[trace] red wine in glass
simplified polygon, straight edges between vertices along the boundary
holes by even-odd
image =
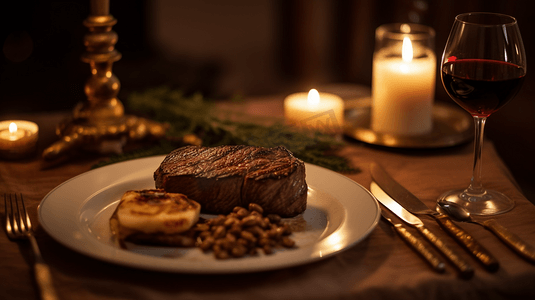
[[[474,162],[472,168],[472,176],[468,188],[450,190],[439,196],[438,201],[454,202],[462,206],[472,214],[477,215],[493,215],[510,211],[514,206],[514,201],[501,192],[485,188],[482,183],[482,148],[486,120],[489,116],[501,108],[517,94],[523,82],[527,67],[524,47],[516,18],[507,15],[494,13],[475,12],[462,14],[456,16],[447,42],[444,49],[440,67],[443,86],[451,98],[473,116],[475,125],[474,154]]]
[[[525,71],[522,67],[507,62],[484,59],[456,59],[452,56],[442,67],[442,78],[445,89],[451,98],[458,104],[474,116],[487,117],[502,107],[516,95],[520,88],[524,79]]]

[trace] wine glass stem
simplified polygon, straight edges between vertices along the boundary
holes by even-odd
[[[473,174],[471,180],[470,186],[467,188],[466,192],[473,195],[479,195],[484,194],[485,190],[481,183],[482,169],[482,151],[484,135],[484,129],[487,117],[482,117],[474,116],[475,128],[475,136],[474,153]]]

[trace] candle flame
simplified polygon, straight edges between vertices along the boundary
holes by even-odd
[[[413,50],[411,40],[408,38],[410,37],[405,37],[403,41],[402,50],[402,60],[405,62],[411,62],[413,58]]]
[[[319,92],[315,89],[311,89],[308,94],[307,103],[310,105],[318,105],[320,101],[320,97]]]
[[[11,122],[9,126],[9,132],[12,133],[16,132],[18,128],[17,129],[17,125],[13,122]]]

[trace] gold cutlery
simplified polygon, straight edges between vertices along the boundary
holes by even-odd
[[[443,273],[445,270],[445,264],[427,247],[419,237],[415,236],[407,230],[403,224],[396,221],[391,213],[382,207],[381,212],[382,217],[390,223],[394,229],[404,241],[408,243],[436,272]]]
[[[463,229],[455,224],[447,215],[441,214],[429,208],[419,199],[394,180],[379,164],[372,163],[370,168],[373,180],[391,197],[405,209],[413,214],[420,215],[427,215],[433,217],[442,228],[447,232],[462,246],[489,271],[496,271],[499,267],[499,263],[495,257],[485,248],[479,243],[468,233]]]
[[[471,265],[462,258],[424,226],[423,222],[417,217],[406,210],[395,201],[387,194],[374,182],[371,182],[370,190],[383,206],[387,208],[402,220],[415,228],[453,264],[463,278],[469,278],[473,276],[474,270]]]
[[[30,219],[25,207],[22,195],[20,193],[20,202],[16,194],[4,194],[5,210],[5,215],[6,221],[5,226],[7,234],[10,240],[29,240],[35,257],[34,272],[37,283],[40,291],[41,299],[46,300],[54,300],[58,299],[57,295],[53,286],[51,274],[49,267],[43,259],[40,253],[33,231]],[[10,205],[8,209],[8,201]]]
[[[458,204],[453,202],[448,202],[444,200],[439,200],[437,203],[437,211],[443,210],[444,211],[458,221],[474,223],[482,226],[492,232],[506,244],[514,250],[518,254],[531,263],[535,263],[535,248],[513,233],[501,225],[494,219],[490,219],[483,221],[474,220],[471,216],[471,214]]]

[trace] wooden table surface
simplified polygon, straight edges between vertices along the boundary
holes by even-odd
[[[88,257],[61,245],[38,225],[37,211],[39,203],[50,191],[63,182],[87,171],[103,157],[95,155],[83,156],[54,167],[44,169],[38,155],[32,158],[18,161],[0,161],[0,193],[20,192],[24,195],[31,218],[37,228],[36,237],[44,258],[50,265],[55,286],[61,299],[310,299],[532,299],[535,294],[535,266],[519,257],[487,230],[476,224],[458,223],[494,254],[500,262],[499,271],[491,273],[486,271],[475,261],[430,218],[422,218],[427,227],[470,262],[476,270],[474,278],[462,280],[449,264],[444,274],[435,273],[399,238],[388,224],[381,220],[368,237],[337,255],[314,263],[284,269],[246,274],[202,275],[154,272],[115,265]],[[434,207],[435,200],[443,191],[466,186],[471,175],[472,143],[442,149],[420,150],[403,150],[374,147],[349,139],[339,154],[348,158],[361,172],[344,175],[368,189],[372,180],[368,167],[371,162],[379,162],[392,176],[429,206]],[[486,141],[483,152],[484,185],[502,192],[515,200],[516,206],[512,211],[494,217],[497,221],[535,246],[535,206],[522,195],[491,143]],[[38,299],[31,267],[33,259],[29,244],[12,242],[4,234],[0,234],[0,299]],[[59,112],[50,114],[35,114],[23,116],[38,123],[40,127],[40,151],[54,140],[54,126],[67,113]],[[282,97],[251,101],[245,111],[255,114],[280,113],[282,108]],[[0,215],[3,222],[5,218],[3,211]]]

